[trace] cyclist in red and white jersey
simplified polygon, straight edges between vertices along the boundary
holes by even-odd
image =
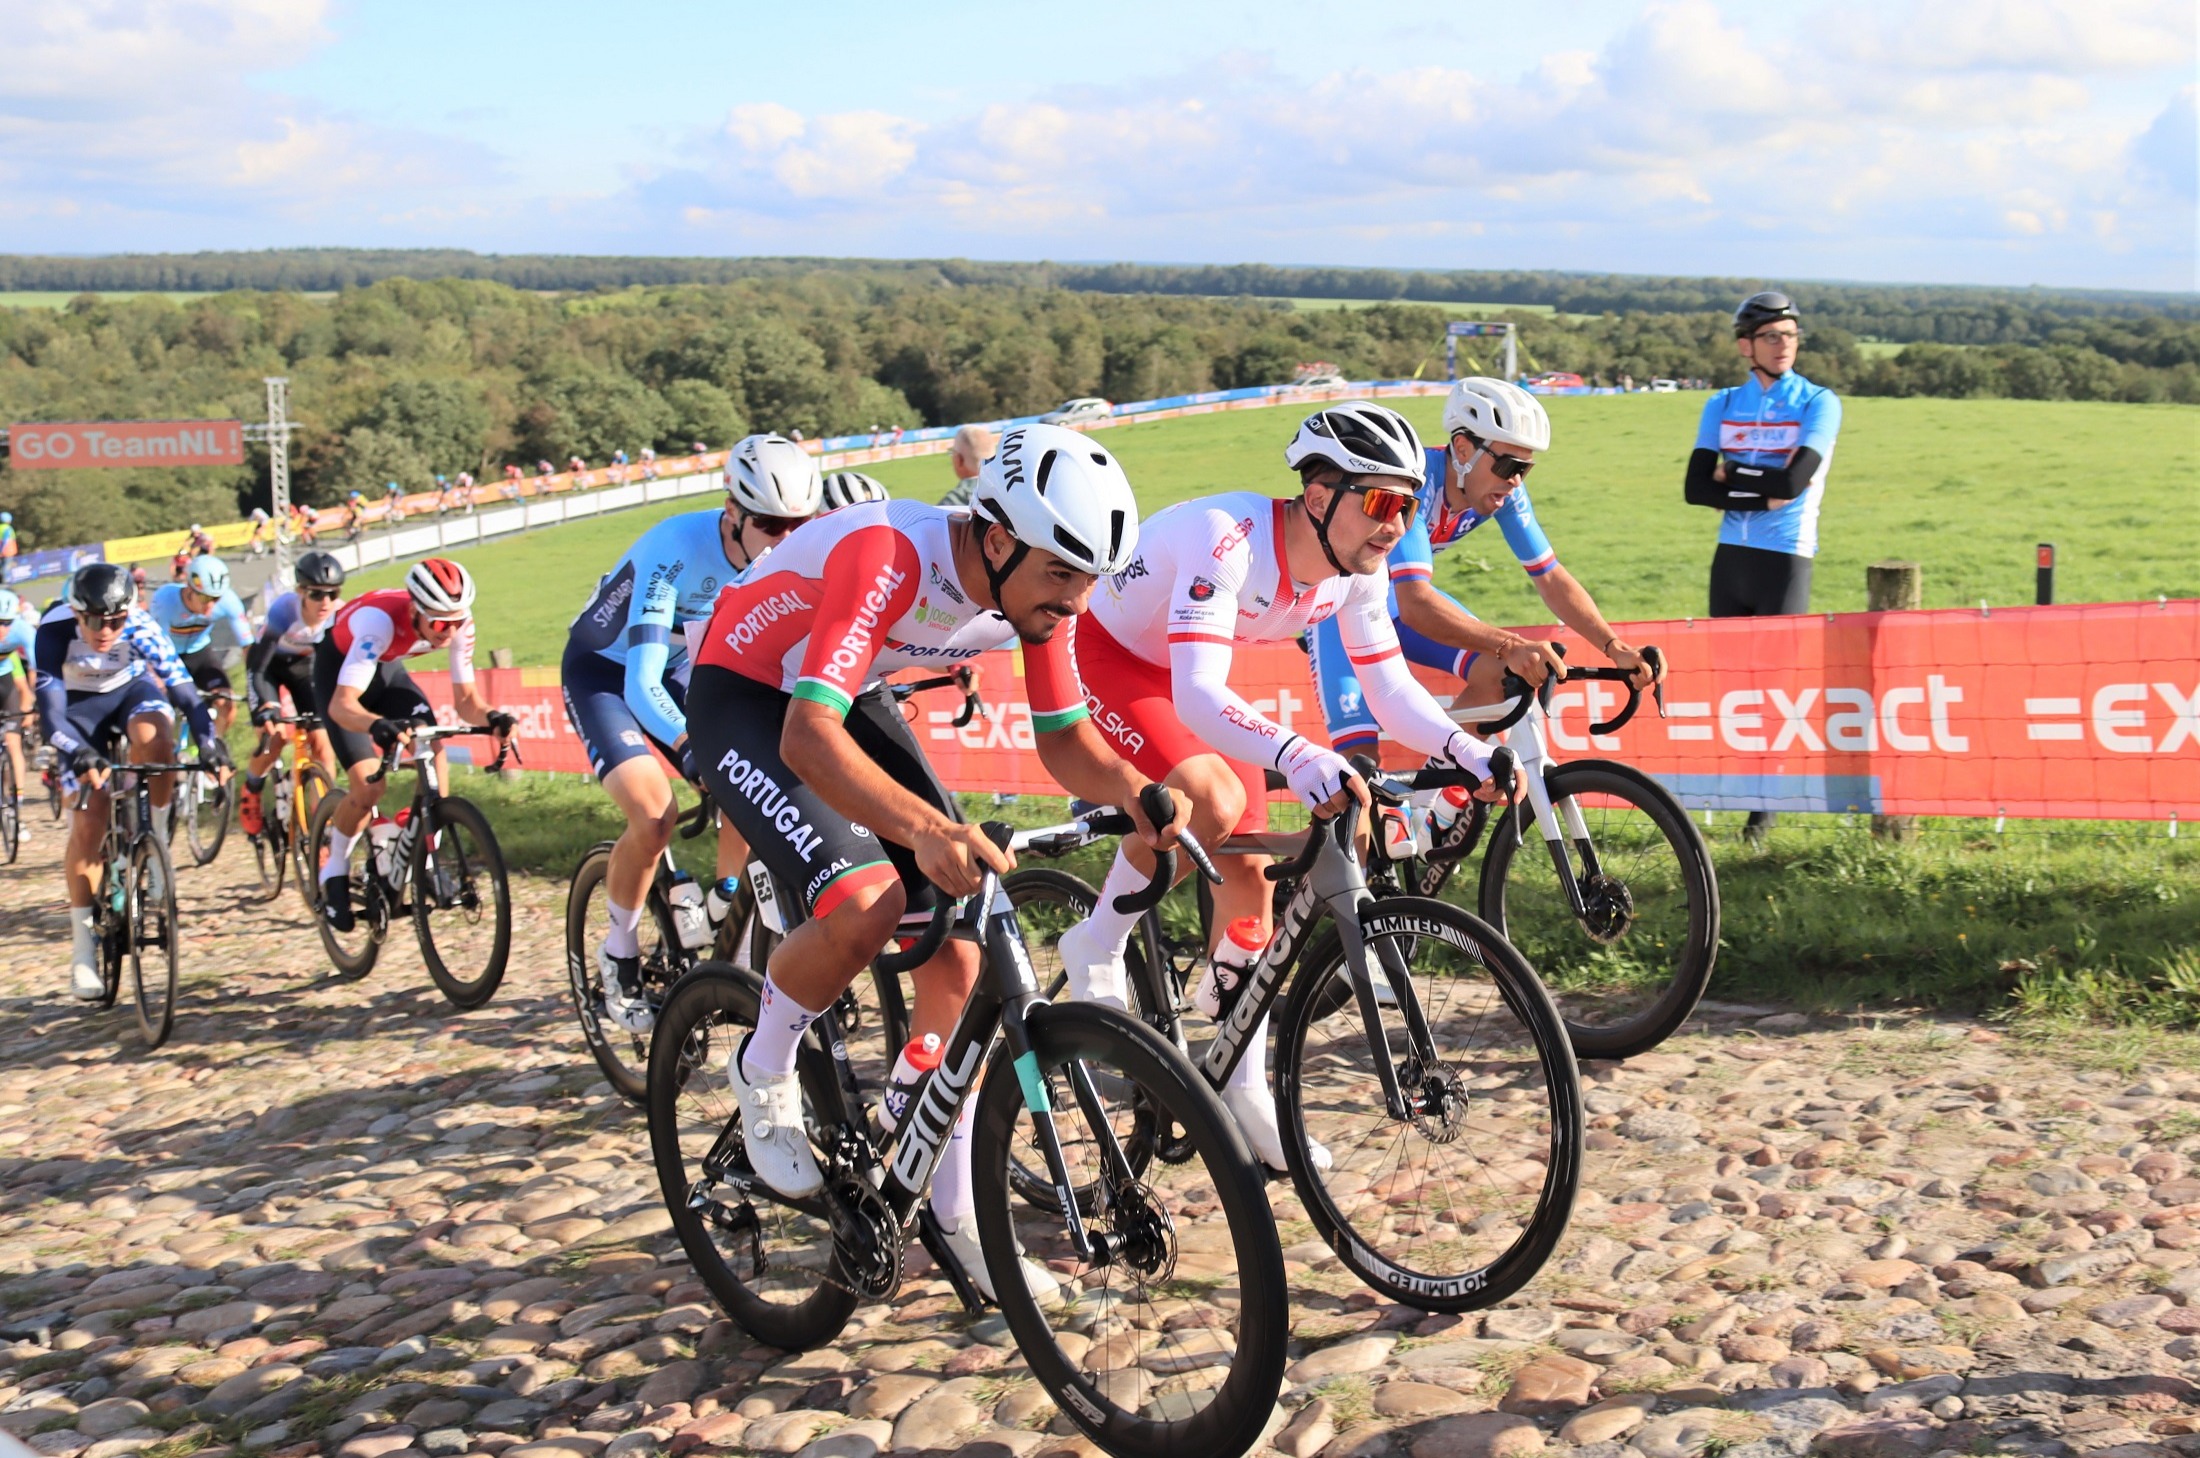
[[[516,722],[510,713],[489,707],[476,682],[473,668],[475,584],[463,566],[448,559],[430,558],[417,563],[407,575],[406,586],[366,592],[343,607],[315,648],[314,689],[337,758],[348,774],[348,791],[330,826],[322,883],[324,920],[340,933],[354,929],[347,869],[350,847],[383,796],[387,782],[372,778],[418,722],[433,722],[433,708],[402,665],[408,658],[448,649],[453,705],[462,721],[508,738]],[[448,774],[440,743],[436,750],[438,777]]]
[[[1037,425],[1010,432],[983,473],[970,514],[913,501],[865,502],[811,519],[724,593],[698,639],[687,704],[690,761],[787,898],[809,914],[770,957],[756,1030],[730,1054],[728,1073],[745,1118],[747,1152],[758,1175],[779,1192],[799,1198],[818,1189],[822,1178],[805,1133],[794,1057],[803,1030],[886,944],[908,913],[927,919],[937,891],[957,897],[976,891],[986,867],[1005,872],[1013,862],[960,814],[882,683],[896,669],[946,667],[1020,640],[1037,752],[1051,775],[1073,795],[1126,808],[1148,846],[1168,846],[1188,810],[1180,797],[1170,826],[1152,827],[1136,803],[1149,778],[1116,755],[1090,723],[1061,627],[1087,607],[1098,576],[1126,566],[1138,540],[1134,498],[1121,469],[1103,448],[1068,430]],[[911,1034],[948,1034],[977,973],[976,946],[953,939],[916,975]],[[967,1140],[957,1134],[935,1179],[931,1203],[974,1277],[982,1273],[970,1203]],[[1028,1264],[1025,1276],[1044,1297],[1052,1278]]]
[[[1367,806],[1367,790],[1341,755],[1257,710],[1229,684],[1236,646],[1293,641],[1310,626],[1335,619],[1368,701],[1386,732],[1419,753],[1487,777],[1489,748],[1459,729],[1408,670],[1387,605],[1386,556],[1412,523],[1425,461],[1412,425],[1388,407],[1353,401],[1309,415],[1284,455],[1302,477],[1302,495],[1290,501],[1242,491],[1178,503],[1146,522],[1136,559],[1104,584],[1074,636],[1077,664],[1096,722],[1126,757],[1193,801],[1192,829],[1204,839],[1267,826],[1265,772],[1274,768],[1317,815],[1337,814],[1352,800]],[[1154,863],[1143,847],[1124,841],[1091,918],[1066,932],[1059,945],[1072,995],[1124,1005],[1124,949],[1135,918],[1115,911],[1113,899],[1145,885]],[[1263,1057],[1248,1051],[1222,1097],[1263,1162],[1280,1170],[1284,1159]],[[1267,926],[1270,895],[1261,858],[1232,856],[1217,861],[1227,880],[1215,892],[1214,934],[1245,917]],[[1265,1048],[1264,1027],[1249,1038],[1249,1049]]]

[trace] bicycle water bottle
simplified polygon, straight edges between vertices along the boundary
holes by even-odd
[[[1261,918],[1248,916],[1232,920],[1218,944],[1194,996],[1195,1007],[1218,1022],[1225,1021],[1243,989],[1246,977],[1259,961],[1267,945]]]
[[[905,1115],[917,1085],[940,1064],[943,1051],[942,1039],[936,1034],[927,1034],[921,1039],[913,1039],[903,1048],[894,1065],[880,1111],[880,1121],[885,1130],[891,1134]]]
[[[396,846],[402,828],[398,821],[377,813],[372,818],[369,828],[370,845],[376,866],[383,880],[393,883],[399,881],[399,868],[396,862]]]
[[[731,909],[740,885],[739,875],[730,875],[721,878],[712,885],[706,899],[706,909],[711,926],[715,928],[723,924]]]
[[[695,950],[706,946],[712,941],[713,931],[706,908],[703,888],[687,873],[682,871],[675,874],[667,895],[677,936],[684,949]]]

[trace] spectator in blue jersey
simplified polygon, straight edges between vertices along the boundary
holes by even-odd
[[[254,626],[243,603],[232,588],[229,570],[219,557],[204,554],[191,561],[183,581],[165,584],[153,593],[148,610],[153,619],[166,630],[198,690],[216,696],[215,720],[218,731],[225,736],[236,712],[227,670],[238,654],[238,647],[215,644],[214,623],[228,620],[238,646],[254,640]]]
[[[1786,294],[1769,290],[1745,298],[1733,317],[1737,348],[1751,370],[1745,383],[1712,394],[1704,409],[1685,480],[1685,501],[1721,511],[1722,520],[1710,575],[1709,615],[1714,618],[1790,615],[1807,612],[1825,479],[1841,422],[1839,397],[1794,371],[1802,340],[1799,312]],[[1751,814],[1744,834],[1760,843],[1775,817],[1762,809]]]
[[[1518,386],[1490,377],[1459,380],[1447,400],[1443,419],[1450,444],[1427,449],[1426,471],[1414,520],[1388,558],[1392,614],[1406,658],[1460,678],[1473,703],[1497,703],[1506,668],[1535,685],[1566,672],[1553,644],[1486,624],[1433,584],[1433,557],[1493,520],[1549,611],[1646,687],[1656,675],[1640,653],[1613,631],[1586,588],[1563,567],[1535,515],[1524,481],[1551,440],[1550,422],[1541,402]],[[1315,627],[1310,647],[1332,744],[1342,753],[1373,752],[1380,732],[1344,653],[1339,627],[1333,618]]]
[[[597,959],[602,1015],[629,1032],[648,1033],[656,1014],[641,981],[639,932],[655,864],[671,840],[677,813],[671,785],[650,754],[652,745],[677,767],[687,746],[686,685],[690,666],[683,626],[708,619],[722,589],[819,509],[823,487],[816,459],[786,437],[753,434],[736,445],[727,458],[723,509],[676,514],[646,531],[603,578],[571,627],[560,670],[565,708],[600,781],[626,818],[626,827],[615,844],[605,882],[605,935]],[[724,916],[748,850],[728,820],[721,820],[717,884],[706,898],[713,919]]]

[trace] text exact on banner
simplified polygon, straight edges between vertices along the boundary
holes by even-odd
[[[93,468],[150,464],[180,466],[240,465],[244,459],[242,424],[235,420],[189,421],[19,423],[9,426],[9,461],[16,470]]]

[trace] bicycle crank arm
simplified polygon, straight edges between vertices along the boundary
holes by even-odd
[[[927,1201],[920,1209],[917,1218],[917,1234],[920,1242],[936,1266],[949,1282],[967,1312],[975,1314],[983,1310],[986,1302],[967,1272],[946,1242],[944,1230]]]

